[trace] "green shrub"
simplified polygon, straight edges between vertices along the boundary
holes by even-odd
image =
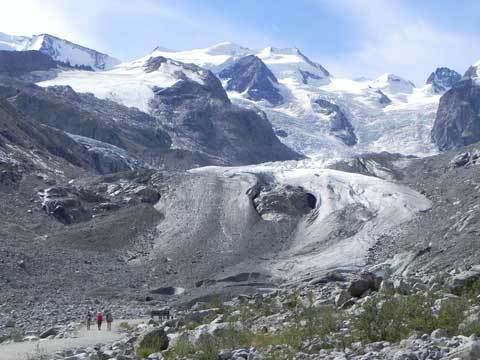
[[[24,337],[25,336],[23,330],[14,328],[16,329],[9,330],[11,331],[7,334],[2,336],[0,336],[0,343],[12,340],[12,341],[17,342],[21,342]]]
[[[179,340],[175,345],[175,347],[166,354],[166,359],[170,359],[173,360],[182,357],[186,357],[195,353],[195,348],[189,341],[183,340]]]
[[[122,322],[117,326],[121,329],[126,330],[128,331],[133,330],[133,326],[131,325],[127,322]]]
[[[168,348],[169,341],[167,335],[163,329],[156,329],[145,335],[139,344],[137,351],[137,355],[142,358],[147,358],[150,354],[162,351]]]
[[[455,298],[444,302],[442,305],[438,315],[437,323],[437,327],[447,330],[448,334],[452,336],[458,334],[458,330],[459,326],[465,318],[464,314],[468,307],[468,302],[465,298],[461,298],[455,299]]]
[[[474,321],[466,324],[466,325],[460,332],[462,335],[467,336],[475,335],[476,337],[480,336],[480,322],[478,321]]]
[[[421,295],[411,295],[403,297],[382,297],[367,300],[363,306],[363,312],[355,318],[353,322],[355,334],[359,340],[368,342],[385,341],[396,342],[409,336],[412,332],[429,333],[437,327],[438,322],[432,311],[434,301],[433,297]]]

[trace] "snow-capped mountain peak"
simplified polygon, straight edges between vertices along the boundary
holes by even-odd
[[[48,55],[54,60],[74,66],[84,67],[88,67],[94,70],[107,70],[117,65],[120,61],[106,54],[97,51],[48,34],[41,34],[30,37],[22,36],[17,36],[0,33],[0,50],[21,51],[36,50]]]
[[[312,61],[307,57],[297,48],[281,48],[269,47],[259,50],[250,49],[231,42],[223,42],[207,48],[182,51],[168,51],[161,48],[156,49],[149,56],[163,56],[187,63],[193,63],[217,73],[221,71],[243,56],[254,55],[261,59],[269,68],[279,80],[284,79],[293,79],[300,83],[306,83],[310,81],[322,80],[330,76],[329,72],[319,64]]]
[[[221,42],[211,47],[206,49],[206,53],[210,54],[211,55],[223,55],[240,56],[251,52],[253,51],[249,49],[232,42]]]
[[[106,54],[97,51],[48,34],[43,34],[39,35],[34,35],[24,50],[38,50],[52,57],[54,60],[66,63],[75,66],[88,66],[95,70],[107,70],[119,64],[119,60],[113,58]]]
[[[178,51],[157,47],[153,52],[135,61],[118,65],[112,70],[100,72],[74,71],[63,72],[55,79],[41,83],[42,86],[55,85],[69,85],[79,92],[93,92],[97,97],[110,99],[149,112],[155,91],[166,91],[170,87],[180,87],[192,80],[204,87],[216,80],[216,93],[223,92],[223,101],[228,102],[224,89],[228,92],[229,99],[239,106],[263,110],[283,142],[297,151],[310,156],[332,157],[364,151],[389,151],[420,155],[433,154],[436,150],[430,139],[430,132],[440,95],[431,92],[431,84],[417,89],[411,81],[390,73],[385,74],[374,80],[364,79],[360,81],[334,77],[318,63],[311,60],[297,48],[281,48],[269,47],[259,50],[249,49],[227,41],[207,48]],[[215,78],[214,73],[221,79],[222,83]]]
[[[322,80],[330,76],[329,72],[319,64],[312,61],[302,54],[298,48],[283,48],[283,49],[271,47],[268,47],[261,50],[256,54],[271,70],[279,80],[284,79],[294,80],[299,83],[307,84],[310,80]]]
[[[402,78],[394,74],[389,73],[385,73],[373,81],[371,87],[379,89],[388,94],[399,94],[397,93],[409,94],[413,92],[415,85],[410,81]]]
[[[11,35],[3,33],[0,32],[0,50],[19,51],[24,49],[31,39],[27,37],[23,36],[19,36]]]
[[[477,62],[468,69],[464,76],[465,77],[476,78],[480,78],[480,60]]]
[[[207,86],[213,76],[209,71],[202,69],[195,65],[182,63],[162,56],[149,56],[130,62],[121,64],[110,70],[97,72],[85,71],[69,71],[61,72],[57,78],[39,83],[40,86],[63,85],[70,85],[75,91],[92,93],[99,98],[112,100],[128,107],[135,107],[145,112],[149,112],[151,99],[153,98],[155,89],[168,88],[180,81],[189,80]]]
[[[436,93],[443,93],[448,90],[457,82],[461,79],[461,75],[455,71],[445,67],[441,67],[434,70],[436,71],[431,73],[426,82],[426,84],[431,84],[432,90]]]

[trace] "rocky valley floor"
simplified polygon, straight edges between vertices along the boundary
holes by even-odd
[[[93,177],[57,175],[54,179],[47,173],[23,174],[17,183],[14,174],[3,178],[2,234],[7,241],[2,245],[0,329],[4,343],[34,335],[59,326],[61,335],[74,329],[88,310],[111,308],[119,319],[147,318],[151,311],[168,305],[175,309],[175,320],[163,324],[154,322],[136,332],[143,334],[154,326],[168,335],[170,347],[155,350],[157,358],[221,359],[474,359],[478,346],[474,336],[478,334],[477,301],[478,258],[476,197],[478,148],[474,146],[425,159],[385,154],[372,154],[329,163],[292,162],[241,168],[208,168],[187,172],[145,170]],[[77,351],[77,359],[140,359],[142,347],[132,340],[114,345],[105,339],[103,348],[71,348],[69,353],[55,354],[56,358],[68,358]],[[396,224],[391,221],[390,209],[397,213]],[[357,246],[353,253],[348,253],[348,246]],[[374,193],[382,200],[376,205]]]

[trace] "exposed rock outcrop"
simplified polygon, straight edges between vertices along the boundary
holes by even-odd
[[[157,119],[134,108],[129,108],[111,101],[99,99],[90,94],[79,94],[67,86],[58,86],[44,89],[36,86],[13,81],[5,81],[0,86],[0,93],[17,109],[38,123],[68,134],[69,142],[76,142],[87,151],[98,172],[105,173],[129,170],[143,163],[157,165],[159,156],[169,150],[171,143],[170,137]],[[58,152],[64,148],[58,145]]]
[[[312,194],[308,192],[303,188],[298,186],[290,186],[270,185],[259,189],[253,200],[254,206],[263,219],[271,221],[281,221],[290,218],[296,218],[310,213],[317,205],[317,198]]]
[[[0,76],[16,77],[20,77],[34,71],[45,71],[57,68],[58,64],[49,56],[37,51],[24,51],[20,52],[10,51],[0,51]]]
[[[275,135],[271,125],[263,112],[241,108],[231,104],[219,81],[210,83],[207,87],[191,80],[185,79],[179,81],[174,85],[165,89],[155,89],[155,96],[151,103],[152,114],[169,126],[171,134],[176,144],[183,148],[199,151],[211,157],[213,163],[222,164],[250,164],[271,161],[298,159],[303,157],[281,143]]]
[[[261,59],[254,55],[248,55],[238,60],[228,67],[219,73],[219,78],[227,80],[226,87],[226,91],[235,91],[241,93],[246,92],[247,98],[255,101],[266,100],[273,105],[279,105],[283,100],[278,88],[278,81],[275,76],[262,61]]]
[[[435,121],[432,130],[432,139],[440,150],[446,150],[471,144],[480,140],[480,87],[476,81],[472,79],[466,79],[457,83],[441,97]]]
[[[426,84],[432,84],[432,89],[435,93],[439,94],[443,93],[453,87],[453,85],[461,80],[461,75],[455,71],[445,67],[439,67],[435,71],[431,73],[426,82]]]
[[[328,116],[329,120],[330,131],[337,137],[343,141],[347,145],[352,146],[357,143],[357,138],[354,132],[354,129],[347,117],[342,111],[339,106],[328,101],[323,99],[317,99],[313,101],[314,109],[320,113]]]

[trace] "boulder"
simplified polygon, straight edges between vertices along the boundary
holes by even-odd
[[[194,322],[199,323],[201,322],[208,317],[212,317],[216,315],[217,314],[219,309],[204,309],[206,310],[202,310],[194,311],[189,313],[185,316],[184,321],[185,323]]]
[[[177,342],[181,340],[189,341],[191,343],[195,346],[203,342],[213,340],[213,339],[226,334],[232,329],[237,330],[242,330],[243,326],[239,323],[212,323],[212,324],[199,325],[196,329],[187,331],[177,336],[172,337],[172,342]]]
[[[164,329],[162,328],[158,328],[149,332],[142,336],[142,337],[138,343],[138,347],[143,347],[150,348],[154,349],[158,351],[162,351],[167,349],[169,345],[169,339]]]
[[[460,273],[450,278],[448,282],[448,286],[450,290],[454,294],[459,295],[466,289],[470,287],[480,280],[480,269],[477,267],[472,267],[472,269]]]
[[[431,338],[437,340],[448,336],[448,334],[446,330],[444,329],[435,329],[431,334]]]
[[[156,204],[159,200],[160,196],[159,192],[151,188],[143,186],[142,186],[140,187],[139,187],[134,190],[134,194],[140,198],[141,202],[152,204]]]
[[[357,279],[352,280],[348,288],[348,291],[351,296],[359,298],[363,295],[369,290],[374,291],[378,291],[382,280],[382,278],[377,276],[372,273],[361,273]]]
[[[46,330],[39,335],[39,338],[43,339],[48,337],[51,336],[57,336],[60,332],[61,328],[57,326],[55,326]]]
[[[393,360],[418,360],[418,358],[415,354],[415,353],[408,351],[401,351],[396,353],[395,353],[393,357]]]
[[[473,341],[466,344],[451,352],[447,358],[445,359],[450,360],[456,359],[459,360],[476,360],[480,359],[480,341]]]
[[[343,307],[346,304],[351,301],[352,297],[349,291],[343,290],[338,294],[337,294],[334,301],[335,301],[335,305],[339,307]]]

